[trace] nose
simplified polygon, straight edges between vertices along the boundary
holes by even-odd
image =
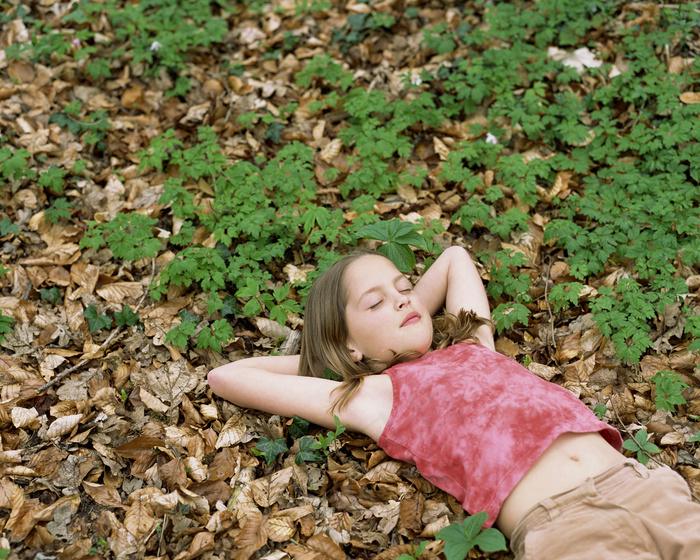
[[[405,294],[399,293],[397,298],[396,301],[396,305],[397,309],[402,309],[409,303],[409,299],[407,295]]]

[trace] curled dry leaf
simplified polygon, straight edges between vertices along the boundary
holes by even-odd
[[[193,481],[198,482],[202,482],[208,479],[208,472],[207,467],[200,462],[197,458],[193,457],[188,457],[183,460],[184,466],[188,475]]]
[[[559,373],[559,369],[549,366],[548,366],[534,362],[531,362],[527,367],[530,371],[539,377],[548,381],[549,381]]]
[[[292,331],[289,327],[283,326],[277,322],[264,317],[258,317],[256,320],[256,325],[262,334],[267,337],[275,339],[286,339]]]
[[[335,157],[339,154],[342,147],[342,140],[338,139],[334,139],[326,145],[326,147],[321,150],[320,154],[320,158],[325,162],[330,164]]]
[[[65,435],[71,432],[79,423],[83,416],[83,414],[75,414],[58,418],[53,422],[50,425],[46,433],[46,439],[51,439]]]
[[[97,292],[102,298],[111,303],[122,303],[126,300],[136,300],[141,297],[143,290],[143,286],[138,282],[115,282],[97,289]]]
[[[279,500],[286,488],[287,484],[291,479],[293,472],[293,468],[289,467],[276,472],[268,476],[254,481],[250,484],[255,502],[262,507],[270,507]]]
[[[28,428],[33,429],[38,427],[38,412],[33,406],[31,409],[27,409],[20,407],[13,407],[10,414],[13,425],[17,428]]]
[[[217,406],[213,403],[209,404],[204,404],[200,406],[200,414],[206,423],[207,422],[217,420],[219,416],[218,414],[218,410]]]
[[[161,400],[154,396],[141,386],[139,389],[139,396],[145,405],[148,409],[163,413],[167,412],[171,408],[164,404]]]
[[[217,449],[225,447],[230,447],[235,445],[240,442],[246,431],[246,426],[243,417],[241,413],[237,413],[232,415],[222,428],[217,439],[215,446]]]

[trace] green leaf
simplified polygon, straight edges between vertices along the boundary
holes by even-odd
[[[487,528],[475,537],[473,543],[485,552],[506,551],[507,549],[505,537],[499,530],[492,528]]]
[[[18,226],[10,221],[9,219],[3,218],[0,222],[0,236],[4,236],[10,233],[17,235],[19,234]]]
[[[47,289],[40,289],[40,295],[41,299],[48,302],[53,305],[57,302],[60,297],[60,290],[55,286]]]
[[[121,311],[115,313],[115,320],[117,326],[133,326],[139,323],[139,315],[132,310],[130,306],[124,305]]]
[[[310,461],[317,462],[323,460],[323,455],[317,451],[318,447],[316,447],[317,443],[312,436],[305,436],[298,440],[300,452],[296,455],[295,460],[296,464],[302,464],[303,462]]]
[[[308,434],[309,426],[309,422],[304,419],[299,417],[295,415],[289,429],[291,437],[295,439],[298,439]]]
[[[389,258],[399,271],[406,273],[410,273],[415,266],[416,261],[413,251],[406,245],[395,243],[386,243],[378,248],[377,251]]]
[[[287,451],[288,449],[284,438],[279,438],[274,440],[270,440],[264,437],[260,437],[253,451],[257,455],[264,457],[267,464],[270,465],[278,455]]]
[[[110,328],[112,321],[107,315],[99,315],[95,305],[88,305],[87,309],[84,311],[83,316],[88,320],[90,332],[93,333],[105,328]]]

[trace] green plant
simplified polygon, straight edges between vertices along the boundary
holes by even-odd
[[[131,261],[146,257],[154,257],[162,243],[153,235],[151,228],[156,224],[157,220],[136,212],[128,214],[117,213],[113,220],[99,224],[93,220],[87,223],[88,228],[80,243],[81,249],[86,247],[98,249],[103,245],[108,246],[116,258]]]
[[[181,319],[180,323],[171,329],[166,334],[165,343],[167,344],[171,343],[184,350],[187,346],[189,341],[189,337],[195,335],[195,330],[199,322],[199,318],[183,309],[178,315]]]
[[[139,315],[133,311],[129,305],[124,305],[121,311],[115,313],[115,320],[117,326],[134,326],[139,323]]]
[[[11,233],[17,235],[19,234],[19,230],[17,225],[13,223],[7,218],[3,218],[0,222],[0,236],[5,236]]]
[[[27,168],[29,162],[32,157],[30,153],[24,149],[18,149],[13,151],[8,147],[0,148],[0,175],[6,180],[13,181],[18,181],[23,177],[32,178],[36,175],[34,171]]]
[[[41,299],[48,302],[53,305],[57,302],[61,295],[58,287],[54,286],[47,289],[40,289],[40,295]]]
[[[55,194],[60,196],[63,192],[65,175],[69,172],[63,169],[62,169],[57,166],[52,164],[49,169],[41,173],[38,181],[38,185],[47,188]]]
[[[688,442],[700,442],[700,430],[695,434],[697,435],[691,436],[688,440]]]
[[[410,246],[426,249],[426,243],[422,236],[417,232],[417,227],[409,222],[403,222],[398,219],[387,221],[382,221],[362,227],[356,234],[361,238],[374,239],[385,242],[376,250],[391,260],[400,271],[407,273],[412,271],[416,263],[414,254]]]
[[[51,208],[47,208],[44,213],[48,222],[52,224],[57,224],[61,219],[70,220],[71,216],[70,209],[74,208],[73,204],[69,202],[64,198],[57,198]]]
[[[255,455],[262,456],[269,466],[279,454],[287,452],[288,448],[283,437],[271,440],[265,437],[260,437],[255,447],[252,451]]]
[[[633,439],[625,440],[623,444],[623,448],[637,453],[637,458],[644,466],[648,463],[650,454],[660,453],[660,448],[648,440],[648,434],[646,430],[639,430]]]
[[[104,328],[111,328],[112,320],[106,315],[99,315],[99,313],[94,305],[88,305],[86,309],[83,313],[83,317],[88,320],[90,333],[94,333]]]
[[[347,425],[341,425],[338,417],[334,415],[335,431],[328,431],[326,435],[320,434],[318,436],[318,441],[311,442],[309,446],[310,450],[316,450],[322,452],[327,457],[330,453],[330,446],[346,429]]]
[[[471,550],[478,546],[483,552],[493,552],[501,550],[507,550],[505,538],[501,532],[494,528],[482,529],[483,523],[487,520],[488,516],[486,512],[482,511],[465,519],[462,524],[455,523],[441,530],[436,534],[436,538],[445,541],[444,552],[447,560],[463,560]]]
[[[3,315],[2,310],[0,310],[0,342],[4,339],[4,335],[11,331],[11,325],[14,321],[14,318],[7,316]]]
[[[690,387],[684,382],[679,374],[668,371],[658,371],[650,380],[655,384],[655,401],[657,408],[661,408],[671,413],[675,413],[675,407],[681,405],[686,404],[686,400],[682,394],[682,390]]]
[[[4,560],[8,558],[11,553],[11,549],[1,548],[0,549],[0,560]]]
[[[599,403],[594,407],[593,411],[599,419],[605,418],[604,417],[607,412],[607,406],[603,403]]]

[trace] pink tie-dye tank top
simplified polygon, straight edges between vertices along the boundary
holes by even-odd
[[[427,480],[456,498],[471,515],[485,510],[489,516],[486,527],[495,522],[503,502],[545,449],[560,435],[567,432],[581,433],[598,432],[616,449],[621,449],[622,439],[617,430],[601,421],[570,391],[541,379],[510,358],[477,344],[459,343],[442,350],[433,351],[414,361],[399,364],[385,371],[390,376],[393,387],[393,406],[388,422],[378,441],[379,446],[390,456],[414,465]]]

